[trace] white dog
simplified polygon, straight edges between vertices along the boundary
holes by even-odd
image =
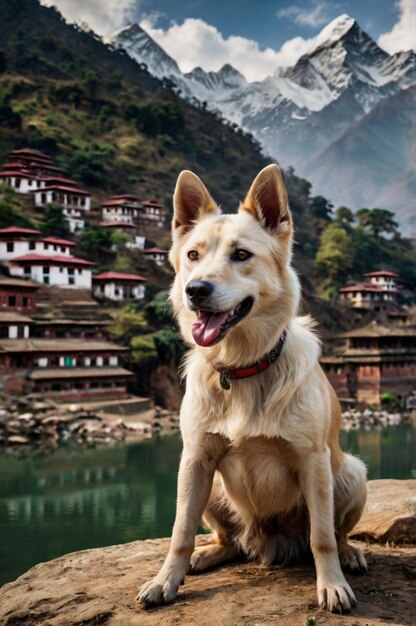
[[[139,590],[139,600],[146,605],[173,601],[188,570],[197,573],[243,554],[264,564],[299,559],[311,547],[316,567],[319,606],[334,611],[348,611],[356,604],[354,595],[340,567],[365,572],[367,563],[361,552],[347,543],[347,535],[359,520],[366,500],[366,468],[360,460],[343,453],[338,443],[341,415],[338,399],[319,365],[320,348],[309,318],[296,317],[300,296],[299,280],[290,265],[293,229],[286,191],[278,166],[271,165],[260,171],[237,215],[222,214],[198,176],[186,170],[179,175],[174,197],[173,240],[170,258],[177,273],[170,296],[185,341],[193,346],[186,358],[186,391],[181,410],[183,452],[179,469],[177,511],[169,553],[159,573]],[[212,543],[194,551],[195,534],[201,517],[213,533]]]

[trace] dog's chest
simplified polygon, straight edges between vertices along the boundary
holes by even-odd
[[[261,436],[229,442],[227,451],[218,464],[218,470],[221,476],[224,488],[230,498],[240,509],[248,507],[262,516],[267,516],[291,509],[296,503],[299,497],[299,488],[296,469],[298,462],[296,452],[289,443],[281,438],[268,439]]]

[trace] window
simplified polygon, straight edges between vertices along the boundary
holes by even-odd
[[[22,306],[24,307],[28,307],[29,305],[29,298],[24,296],[22,299]]]
[[[17,178],[16,177],[15,184],[15,188],[19,189],[21,185],[21,179]]]
[[[34,241],[30,241],[29,244],[29,250],[35,250],[35,243]]]
[[[7,245],[7,252],[14,252],[14,243],[12,242],[8,242]]]
[[[16,306],[16,296],[9,296],[8,299],[8,306],[13,307],[11,306]]]

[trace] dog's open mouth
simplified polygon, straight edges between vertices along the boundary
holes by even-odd
[[[248,314],[252,307],[254,301],[252,297],[247,297],[239,304],[231,310],[224,312],[217,312],[202,310],[197,311],[198,319],[192,326],[192,334],[194,339],[197,344],[203,347],[209,346],[220,340],[230,328],[238,323]]]

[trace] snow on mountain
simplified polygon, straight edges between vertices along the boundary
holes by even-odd
[[[301,175],[309,174],[312,181],[317,183],[316,193],[323,179],[323,167],[315,168],[310,164],[326,151],[384,100],[416,84],[416,52],[410,51],[390,55],[379,47],[351,16],[343,14],[327,25],[315,39],[314,46],[291,67],[277,67],[274,74],[260,81],[250,83],[232,66],[226,65],[217,72],[208,72],[199,67],[186,74],[182,73],[176,62],[138,25],[122,28],[111,36],[113,44],[122,48],[137,62],[146,64],[150,73],[159,78],[169,78],[183,97],[192,101],[206,102],[207,108],[220,111],[225,118],[251,132],[261,144],[264,151],[279,160],[282,165],[294,165]],[[336,188],[332,200],[337,203]]]

